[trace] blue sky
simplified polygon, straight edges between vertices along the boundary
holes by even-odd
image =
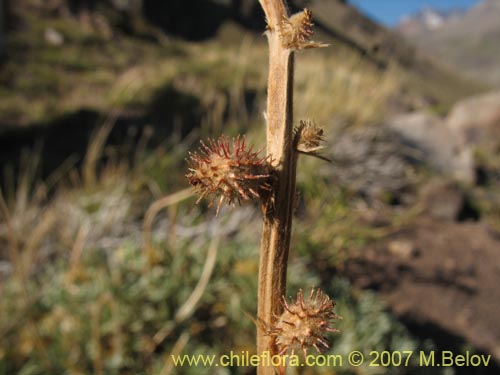
[[[369,15],[373,18],[389,26],[393,26],[398,23],[401,17],[407,14],[413,13],[426,7],[430,7],[438,9],[467,8],[478,2],[478,0],[349,0],[350,3],[358,7],[365,13]]]

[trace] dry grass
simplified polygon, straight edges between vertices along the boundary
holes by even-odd
[[[391,68],[384,70],[378,69],[359,56],[342,50],[328,56],[315,50],[312,54],[299,55],[297,67],[297,84],[296,105],[298,118],[307,118],[308,114],[313,114],[317,123],[328,126],[336,120],[351,125],[369,125],[381,120],[387,112],[388,101],[396,95],[401,85],[396,68]]]
[[[258,216],[255,207],[221,212],[220,219],[206,220],[206,206],[194,206],[185,189],[183,162],[190,139],[151,153],[143,144],[135,156],[133,166],[122,160],[111,159],[103,166],[101,157],[106,151],[105,140],[113,123],[112,115],[91,142],[83,169],[75,169],[71,159],[43,183],[37,180],[36,161],[27,162],[18,180],[11,178],[10,189],[3,191],[0,203],[0,256],[1,260],[0,303],[0,373],[53,373],[57,372],[119,374],[133,373],[164,374],[171,370],[164,358],[170,353],[217,354],[253,348],[255,326],[242,312],[254,315],[256,286]],[[194,134],[248,131],[251,140],[263,140],[263,116],[266,79],[267,47],[264,42],[255,44],[251,36],[237,48],[228,48],[216,43],[182,46],[183,53],[156,59],[150,56],[134,66],[125,65],[113,79],[114,85],[104,84],[104,90],[110,102],[124,108],[143,108],[165,85],[198,98],[203,108],[202,123]],[[318,124],[329,128],[338,118],[352,126],[371,124],[383,117],[387,102],[399,90],[399,76],[395,70],[379,71],[352,54],[332,50],[331,55],[299,55],[296,96],[297,120],[313,113]],[[292,259],[291,286],[324,282],[337,295],[344,293],[342,316],[357,316],[344,329],[352,333],[333,350],[357,349],[362,337],[368,333],[391,348],[402,348],[386,338],[410,340],[407,333],[379,307],[373,317],[373,300],[349,297],[351,290],[347,285],[341,293],[331,280],[319,280],[313,245],[298,234],[297,248],[311,254],[308,262]],[[331,244],[330,237],[341,233],[333,246],[322,248],[322,256],[334,257],[337,249],[352,245],[359,237],[351,209],[336,188],[316,184],[305,188],[323,191],[306,192],[306,196],[320,195],[330,200],[309,201],[313,210],[324,216],[313,228],[317,241]],[[61,104],[63,111],[80,106],[76,95],[68,97],[72,105]],[[337,222],[332,225],[333,216],[353,225],[348,230]],[[355,327],[364,320],[371,323],[362,333]],[[233,373],[253,373],[252,369],[232,368]],[[201,370],[192,368],[181,373],[196,374]],[[215,233],[221,242],[212,242]]]

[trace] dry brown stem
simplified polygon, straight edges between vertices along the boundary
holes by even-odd
[[[286,276],[291,230],[295,184],[296,156],[292,145],[293,131],[293,83],[294,61],[293,50],[284,47],[281,42],[278,27],[282,20],[288,18],[288,11],[283,0],[259,0],[266,14],[268,26],[267,34],[270,52],[268,86],[267,113],[267,154],[272,156],[276,170],[276,176],[273,201],[265,204],[264,210],[265,214],[263,228],[259,269],[258,300],[258,320],[268,325],[272,324],[276,316],[281,314],[282,306],[280,302],[282,296],[286,294]],[[279,354],[273,338],[263,329],[259,327],[257,335],[257,351],[259,355],[267,351],[271,355]],[[275,369],[271,367],[258,366],[258,375],[270,375],[275,373]]]
[[[311,41],[310,38],[313,34],[312,13],[307,9],[290,17],[285,0],[260,0],[268,25],[266,34],[269,45],[269,65],[267,111],[267,155],[273,162],[275,177],[272,198],[264,203],[264,220],[260,256],[258,294],[258,321],[262,323],[257,334],[257,351],[260,356],[267,352],[271,357],[279,354],[275,339],[269,332],[267,327],[271,327],[276,319],[282,312],[281,298],[286,294],[286,277],[295,195],[296,172],[298,151],[293,129],[293,100],[294,54],[295,50],[323,47],[327,45]],[[277,368],[258,366],[258,375],[270,375],[276,372],[281,374],[285,372],[285,367]],[[317,156],[316,152],[322,137],[322,131],[317,129],[313,141],[316,149],[309,154]]]

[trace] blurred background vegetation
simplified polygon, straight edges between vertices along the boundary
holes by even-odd
[[[0,374],[253,374],[254,368],[171,368],[170,353],[219,355],[244,350],[254,351],[257,271],[260,230],[260,207],[250,205],[222,210],[218,219],[204,201],[197,206],[185,179],[187,152],[198,147],[200,138],[242,134],[258,148],[263,145],[267,55],[263,16],[257,1],[233,0],[162,1],[158,0],[1,0],[0,59]],[[494,321],[498,306],[498,269],[483,268],[498,263],[500,239],[499,115],[474,133],[473,142],[446,131],[458,100],[492,90],[495,84],[468,74],[450,62],[437,61],[398,34],[373,22],[344,1],[292,1],[292,10],[307,5],[317,17],[317,39],[331,44],[331,48],[297,54],[295,93],[295,119],[312,118],[326,129],[332,165],[313,158],[300,160],[298,176],[299,193],[289,270],[289,296],[300,288],[321,287],[337,302],[336,313],[342,316],[329,353],[346,354],[353,350],[467,350],[494,355],[496,364],[478,369],[408,367],[386,368],[303,368],[301,374],[483,374],[498,373],[500,335]],[[464,306],[445,304],[449,294]],[[459,240],[456,248],[450,249],[450,238]]]

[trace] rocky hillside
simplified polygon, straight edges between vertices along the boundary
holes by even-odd
[[[197,205],[186,180],[185,158],[198,147],[201,138],[241,134],[258,149],[263,146],[268,53],[262,13],[256,0],[102,0],[10,0],[5,56],[0,74],[0,374],[219,374],[221,369],[184,368],[176,372],[168,356],[174,353],[213,355],[252,350],[255,338],[255,303],[261,218],[258,205],[222,209],[218,218],[204,200]],[[500,330],[496,321],[499,304],[500,193],[499,92],[451,104],[477,90],[476,85],[426,59],[417,49],[341,0],[294,0],[292,8],[309,7],[319,32],[314,38],[331,44],[330,48],[296,54],[294,118],[312,118],[324,128],[328,145],[323,151],[333,162],[300,157],[298,173],[296,214],[288,284],[290,292],[316,285],[336,299],[336,312],[343,318],[332,341],[331,354],[385,352],[452,350],[458,354],[473,349],[492,356],[490,367],[421,368],[416,360],[403,369],[378,367],[376,374],[475,375],[500,374]],[[335,368],[338,375],[372,374],[367,360],[364,368]],[[226,370],[235,375],[254,375],[255,369],[235,366]],[[297,370],[309,374],[330,374],[331,367]]]
[[[451,64],[475,78],[488,82],[500,83],[500,71],[498,67],[500,56],[500,45],[498,41],[500,36],[500,0],[484,0],[465,12],[459,12],[443,13],[432,9],[428,9],[404,20],[398,25],[397,29],[400,33],[414,42],[429,54],[434,56]]]

